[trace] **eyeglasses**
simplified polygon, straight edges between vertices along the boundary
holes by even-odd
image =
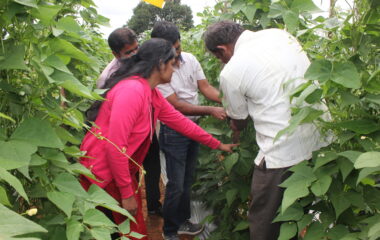
[[[123,53],[126,55],[131,55],[131,54],[136,52],[139,48],[139,45],[138,45],[133,49],[129,50]]]

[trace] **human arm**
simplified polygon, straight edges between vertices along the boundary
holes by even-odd
[[[127,156],[131,156],[136,149],[132,149],[136,146],[129,146],[129,137],[138,118],[141,115],[144,108],[143,86],[137,81],[129,80],[121,83],[121,86],[116,85],[111,93],[106,97],[110,105],[108,109],[110,110],[109,124],[107,136],[109,142],[105,143],[106,159],[113,178],[120,192],[122,199],[127,199],[134,195],[134,191],[132,187],[132,180],[130,175],[129,166],[130,160]]]
[[[192,121],[187,118],[173,107],[166,99],[162,97],[158,91],[158,98],[160,107],[160,111],[158,117],[160,121],[167,125],[171,128],[180,133],[184,135],[213,149],[219,149],[225,151],[231,151],[235,145],[221,144],[217,139],[213,138],[210,134],[205,131]]]
[[[220,103],[221,103],[221,99],[219,97],[220,93],[219,90],[218,90],[209,83],[207,79],[197,80],[198,86],[198,88],[203,95],[208,99],[215,102]]]
[[[176,109],[182,113],[183,114],[189,116],[199,116],[210,115],[218,119],[223,120],[226,118],[226,114],[223,108],[222,107],[208,106],[200,106],[188,103],[184,101],[179,100],[176,94],[174,93],[172,94],[166,98],[168,102],[170,102],[174,107]]]

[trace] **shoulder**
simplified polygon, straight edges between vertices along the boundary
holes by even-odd
[[[147,81],[146,80],[142,78],[138,78],[130,77],[122,80],[118,83],[111,89],[110,93],[115,94],[127,94],[132,95],[134,96],[139,95],[143,96],[145,91],[145,87],[143,81]]]
[[[184,61],[186,62],[188,61],[192,63],[194,62],[198,62],[197,58],[192,54],[187,52],[182,52],[181,55]]]

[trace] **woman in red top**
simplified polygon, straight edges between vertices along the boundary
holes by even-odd
[[[137,54],[131,58],[126,60],[120,68],[106,83],[105,88],[110,88],[105,95],[106,100],[102,102],[96,102],[88,112],[88,119],[95,122],[95,126],[85,136],[80,149],[87,152],[86,157],[81,159],[81,163],[92,171],[99,181],[95,181],[82,176],[82,185],[87,190],[91,184],[96,184],[107,191],[111,195],[127,210],[135,217],[137,224],[131,223],[131,231],[146,235],[146,230],[142,213],[140,194],[135,194],[137,186],[136,174],[139,170],[147,152],[151,142],[157,119],[179,132],[211,148],[231,152],[234,144],[225,144],[221,143],[171,106],[155,87],[159,84],[170,82],[173,71],[175,52],[170,42],[162,39],[151,39],[142,44]],[[126,217],[113,212],[114,223],[121,224]],[[136,165],[130,158],[138,163]]]

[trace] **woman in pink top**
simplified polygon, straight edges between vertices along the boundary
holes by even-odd
[[[220,142],[172,107],[155,87],[159,84],[170,82],[173,71],[175,52],[170,42],[162,39],[151,39],[142,44],[138,53],[130,59],[126,60],[119,69],[106,83],[105,88],[110,88],[105,95],[106,100],[102,102],[96,102],[88,111],[88,119],[95,122],[95,126],[85,136],[80,149],[86,152],[86,157],[81,159],[81,163],[90,170],[97,177],[98,181],[82,176],[81,182],[86,191],[91,184],[95,184],[106,190],[113,197],[120,202],[121,206],[130,212],[135,217],[137,224],[131,223],[131,231],[146,235],[146,230],[142,213],[140,194],[136,193],[137,187],[137,180],[135,176],[140,169],[151,142],[157,119],[164,123],[173,129],[211,148],[231,152],[235,144],[224,144]],[[119,224],[124,221],[125,217],[114,212],[113,216],[115,223]]]

